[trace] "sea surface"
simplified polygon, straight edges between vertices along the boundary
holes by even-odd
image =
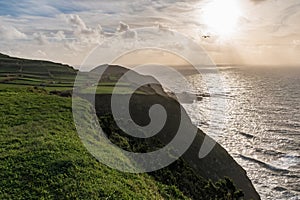
[[[211,93],[211,97],[204,97],[202,101],[196,101],[192,104],[188,104],[184,105],[193,122],[205,132],[219,142],[247,172],[249,177],[263,200],[288,200],[296,200],[300,199],[300,68],[287,68],[283,67],[273,68],[257,67],[259,68],[247,67],[220,67],[218,75],[220,78],[218,85],[222,86],[224,91],[217,93]],[[194,90],[199,93],[205,93],[209,91],[205,85],[204,77],[210,73],[208,69],[208,74],[196,75],[189,76],[189,80],[193,85]],[[225,102],[225,106],[221,109],[210,103],[216,99]],[[218,117],[211,118],[212,113],[217,114]]]

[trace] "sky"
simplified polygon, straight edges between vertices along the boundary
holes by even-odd
[[[202,46],[216,64],[265,65],[300,66],[300,0],[129,0],[111,0],[107,1],[85,0],[71,0],[67,1],[57,0],[0,0],[0,52],[14,56],[36,59],[42,59],[65,63],[73,66],[78,67],[95,47],[111,37],[122,32],[134,33],[134,29],[146,27],[163,27],[183,34]],[[206,39],[203,35],[209,35]]]

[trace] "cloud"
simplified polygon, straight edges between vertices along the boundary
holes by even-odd
[[[75,42],[73,41],[71,42],[66,42],[64,43],[64,47],[68,49],[69,51],[70,49],[72,53],[73,52],[75,51],[75,52],[80,50],[77,46]]]
[[[297,39],[292,41],[292,46],[293,44],[294,49],[299,51],[300,49],[300,39]]]
[[[159,30],[170,30],[170,27],[166,25],[161,23],[157,23],[157,26]]]
[[[33,38],[37,41],[39,45],[45,45],[49,44],[48,38],[42,33],[38,32],[40,33],[35,33],[33,34]]]
[[[38,56],[46,57],[47,55],[44,51],[40,50],[39,49],[36,53],[37,57]]]
[[[91,44],[99,43],[103,38],[103,31],[101,25],[97,25],[95,28],[91,28],[87,26],[85,22],[83,21],[79,15],[76,15],[72,14],[66,16],[67,21],[73,28],[73,33],[76,38],[81,42],[88,43],[93,43]]]
[[[66,36],[64,32],[65,31],[56,31],[58,32],[54,34],[53,32],[52,35],[53,35],[55,40],[60,41],[64,40],[65,38],[66,40]]]
[[[120,21],[119,26],[117,29],[118,32],[122,32],[127,31],[130,29],[128,24],[123,23],[125,22],[121,22]]]
[[[296,46],[300,46],[300,40],[294,40],[293,39],[292,44]]]
[[[50,59],[76,65],[80,63],[80,55],[88,52],[105,39],[116,35],[121,35],[120,40],[129,38],[135,40],[136,36],[135,28],[150,27],[158,27],[158,30],[171,29],[196,39],[201,44],[209,46],[209,50],[226,56],[226,51],[218,51],[220,39],[216,36],[204,40],[201,36],[207,34],[207,24],[203,24],[202,17],[204,7],[208,0],[133,0],[129,2],[124,0],[115,1],[77,0],[64,1],[56,0],[49,1],[45,0],[18,0],[0,1],[0,45],[2,51],[21,52],[23,56],[30,56],[39,50],[45,52]],[[300,8],[299,4],[299,0],[280,1],[276,0],[241,0],[241,6],[244,10],[243,20],[237,35],[234,39],[235,42],[256,47],[256,43],[269,44],[278,43],[279,41],[270,37],[270,32],[275,35],[280,36],[293,33],[299,33],[298,21]],[[280,42],[292,46],[292,41],[295,40],[293,44],[295,47],[299,47],[297,40],[300,40],[298,36]],[[42,52],[35,57],[43,56]],[[282,48],[277,46],[273,48]],[[243,45],[240,46],[242,51]]]
[[[78,15],[72,15],[74,14],[70,15],[67,18],[68,22],[72,25],[79,30],[83,32],[88,32],[92,30],[88,29],[86,25],[83,21]]]
[[[281,18],[281,24],[286,24],[288,20],[297,14],[299,14],[300,12],[300,4],[295,4],[293,5],[292,5],[285,9],[284,10],[282,13]],[[298,18],[297,21],[298,23]]]
[[[123,22],[120,22],[118,28],[117,27],[117,32],[122,33],[123,33],[122,36],[124,38],[128,38],[132,39],[136,38],[137,34],[135,30],[134,32],[134,30],[130,29],[129,25]]]
[[[23,33],[14,27],[12,26],[2,26],[4,25],[0,26],[0,38],[6,40],[16,40],[25,39],[27,38],[26,34]]]
[[[260,3],[268,0],[249,0],[255,3]]]

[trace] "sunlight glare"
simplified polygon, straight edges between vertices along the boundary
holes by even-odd
[[[237,0],[212,0],[212,1],[208,3],[206,7],[204,9],[203,17],[205,25],[209,28],[209,30],[220,36],[225,36],[233,34],[236,30],[239,19],[241,15],[241,11],[238,5]]]

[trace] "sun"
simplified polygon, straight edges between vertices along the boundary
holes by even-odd
[[[239,6],[237,0],[212,0],[204,7],[203,12],[203,16],[204,24],[208,27],[208,31],[216,34],[220,36],[227,36],[233,34],[237,29],[238,22],[241,16],[241,11]]]

